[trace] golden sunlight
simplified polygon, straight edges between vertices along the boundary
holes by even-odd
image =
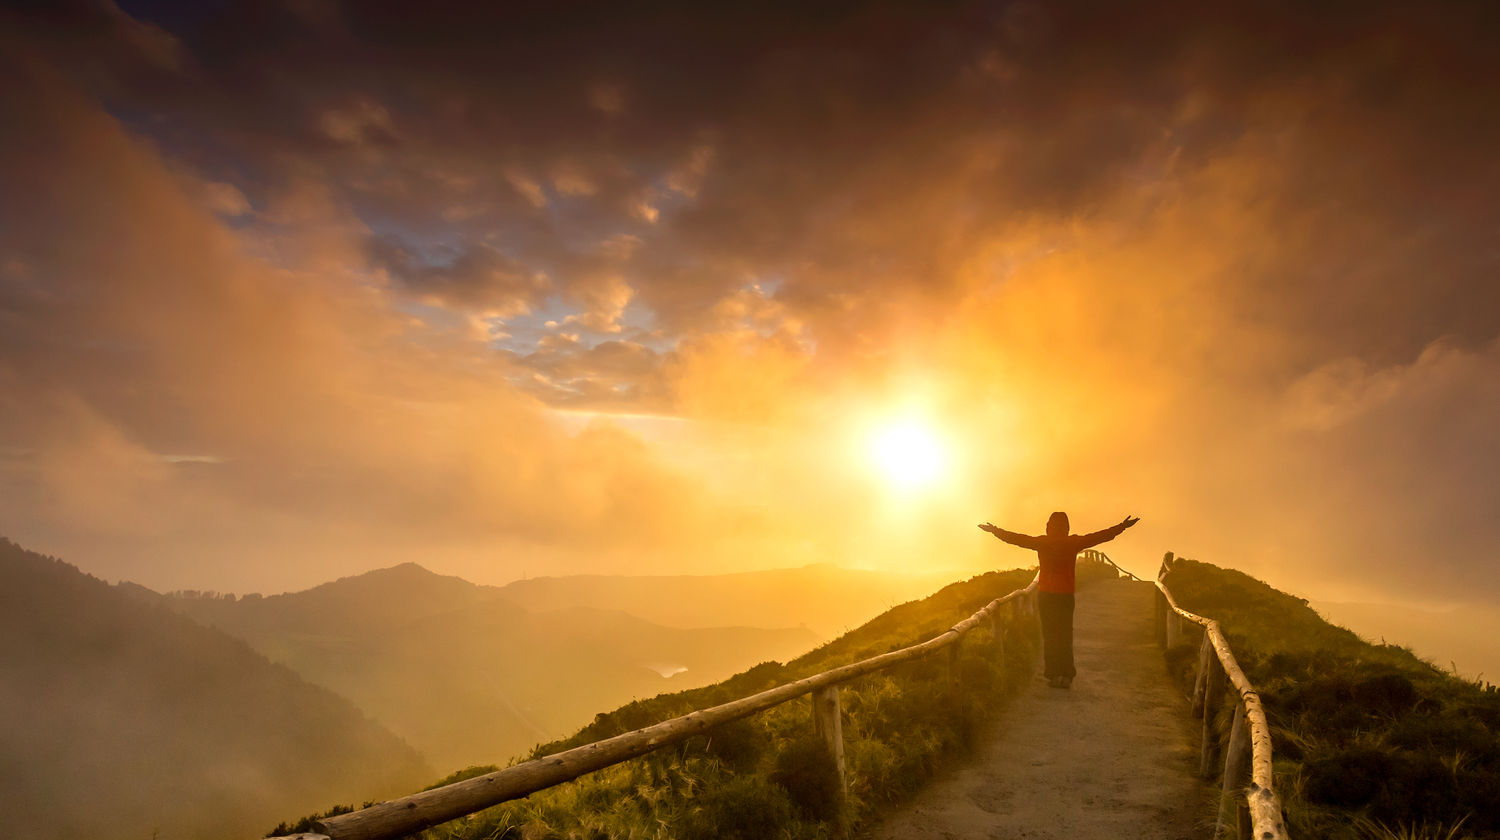
[[[944,445],[933,429],[919,422],[906,421],[876,428],[869,438],[868,450],[876,467],[886,480],[897,489],[908,490],[921,488],[932,484],[945,472],[948,458]]]

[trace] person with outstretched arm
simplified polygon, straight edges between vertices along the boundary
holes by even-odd
[[[1044,675],[1052,687],[1069,688],[1076,673],[1073,660],[1072,637],[1075,600],[1075,566],[1078,552],[1111,540],[1138,522],[1140,518],[1127,516],[1123,521],[1109,528],[1087,534],[1075,535],[1069,533],[1070,524],[1066,512],[1057,511],[1050,516],[1043,536],[1031,536],[1006,530],[987,522],[978,526],[1003,541],[1016,546],[1037,551],[1039,559],[1038,604],[1044,647]]]

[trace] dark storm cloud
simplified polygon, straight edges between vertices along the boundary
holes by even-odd
[[[753,279],[783,278],[789,301],[852,293],[879,319],[884,298],[870,290],[921,282],[933,296],[946,294],[954,267],[973,246],[1033,214],[1086,214],[1109,193],[1199,167],[1254,135],[1278,148],[1263,200],[1287,205],[1289,235],[1309,239],[1246,271],[1248,312],[1290,328],[1327,331],[1330,344],[1402,357],[1444,332],[1481,342],[1494,330],[1493,297],[1460,303],[1494,267],[1492,190],[1500,176],[1489,150],[1500,131],[1483,90],[1500,69],[1489,46],[1496,12],[1476,4],[1055,4],[1015,3],[766,4],[427,5],[416,15],[408,4],[229,3],[213,16],[135,20],[106,6],[50,16],[48,29],[89,30],[89,62],[110,67],[108,97],[135,124],[212,174],[250,167],[271,177],[311,165],[323,170],[398,250],[440,233],[485,242],[506,254],[513,274],[547,273],[566,289],[593,244],[625,232],[643,243],[627,282],[665,324],[688,328],[703,309]],[[454,295],[454,305],[483,306],[485,295]]]
[[[485,244],[465,245],[455,252],[445,249],[429,255],[421,255],[390,237],[374,237],[369,240],[368,251],[372,262],[386,270],[413,294],[452,306],[497,312],[503,317],[526,313],[537,304],[549,285],[545,276],[528,269]]]

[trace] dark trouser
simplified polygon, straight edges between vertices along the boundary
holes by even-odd
[[[1038,606],[1044,646],[1044,673],[1047,678],[1064,677],[1073,678],[1076,674],[1073,658],[1073,618],[1075,603],[1075,595],[1047,592],[1038,592]]]

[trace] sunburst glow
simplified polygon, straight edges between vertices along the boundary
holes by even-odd
[[[947,466],[947,453],[939,436],[928,426],[915,422],[902,422],[878,428],[870,437],[869,450],[875,466],[888,483],[900,489],[914,489],[930,486],[942,476]]]

